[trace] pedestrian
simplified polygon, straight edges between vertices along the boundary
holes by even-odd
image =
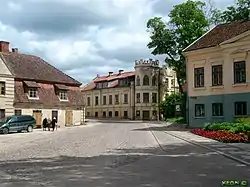
[[[47,131],[46,130],[48,124],[48,121],[46,117],[43,119],[42,126],[43,124],[43,131]]]
[[[57,121],[55,117],[52,119],[51,125],[52,123],[52,131],[54,131],[56,126]]]
[[[48,118],[48,126],[47,124],[48,128],[48,131],[50,131],[51,123],[52,122],[50,118]]]

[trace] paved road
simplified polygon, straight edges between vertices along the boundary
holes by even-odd
[[[250,174],[249,168],[235,162],[215,153],[190,144],[159,131],[155,133],[159,141],[166,151],[162,151],[159,147],[157,142],[151,132],[147,130],[147,125],[142,123],[101,123],[93,126],[85,127],[76,127],[58,130],[57,132],[45,132],[37,131],[30,134],[26,133],[5,135],[0,136],[0,187],[39,187],[43,186],[50,187],[136,187],[140,186],[146,187],[194,187],[198,186],[207,187],[212,187],[220,186],[220,181],[229,179],[236,180],[249,178]]]

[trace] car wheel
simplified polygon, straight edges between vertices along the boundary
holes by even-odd
[[[33,131],[33,127],[32,126],[28,126],[27,128],[27,132],[32,132]]]
[[[6,126],[5,129],[4,127],[2,131],[3,133],[4,134],[8,134],[9,132],[9,130]]]

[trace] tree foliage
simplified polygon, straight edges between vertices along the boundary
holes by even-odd
[[[239,20],[243,20],[250,19],[250,0],[237,0],[235,4],[227,7],[225,11],[217,10],[216,9],[213,13],[213,20],[215,24],[227,23]]]
[[[184,92],[181,85],[186,78],[186,72],[185,59],[181,51],[185,48],[206,32],[209,26],[209,22],[205,14],[205,3],[200,1],[195,1],[189,0],[184,3],[174,6],[169,15],[170,20],[166,23],[161,17],[155,17],[148,20],[147,25],[148,31],[150,35],[150,41],[147,46],[152,50],[152,55],[166,55],[165,61],[168,67],[172,68],[176,73],[177,79],[179,86],[180,92]]]

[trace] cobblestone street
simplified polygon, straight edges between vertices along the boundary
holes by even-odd
[[[0,187],[35,187],[39,186],[54,187],[101,187],[105,186],[114,187],[136,187],[140,186],[155,187],[170,187],[174,186],[179,187],[212,187],[220,186],[221,180],[243,180],[249,178],[250,168],[222,156],[217,153],[188,143],[163,132],[155,130],[153,134],[147,127],[151,124],[139,123],[111,123],[96,123],[92,125],[83,126],[61,129],[55,132],[51,132],[38,130],[32,133],[19,133],[0,136]]]

